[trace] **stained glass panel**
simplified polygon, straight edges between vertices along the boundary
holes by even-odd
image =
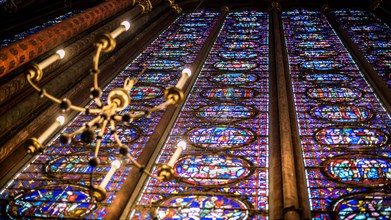
[[[268,103],[269,99],[268,68],[268,47],[264,46],[268,41],[268,13],[251,10],[229,13],[214,45],[197,79],[155,164],[154,173],[157,166],[167,163],[175,150],[177,143],[181,140],[186,141],[188,146],[174,166],[175,174],[177,179],[167,182],[161,183],[154,179],[148,179],[142,194],[130,215],[130,219],[149,219],[155,217],[159,219],[267,219],[268,213]],[[149,204],[154,204],[155,208],[151,208]]]
[[[350,38],[354,41],[366,59],[374,68],[387,85],[390,90],[391,88],[391,29],[389,25],[370,12],[362,10],[350,9],[339,9],[341,10],[332,11],[331,13],[348,34]]]
[[[0,193],[0,197],[4,202],[0,203],[0,207],[7,219],[19,219],[24,216],[42,218],[50,215],[54,218],[77,218],[100,219],[104,217],[108,207],[113,201],[117,192],[122,186],[132,168],[132,164],[125,164],[116,171],[106,188],[108,197],[102,202],[91,201],[89,189],[91,168],[88,163],[96,143],[88,144],[83,144],[79,137],[69,145],[60,145],[57,136],[47,147],[43,153],[39,155],[14,178]],[[183,14],[130,64],[104,89],[103,97],[107,97],[108,93],[113,89],[123,85],[124,81],[127,77],[134,77],[138,75],[143,67],[147,67],[146,74],[140,78],[140,84],[136,84],[130,94],[133,100],[132,105],[126,108],[123,112],[138,112],[152,106],[158,105],[164,101],[162,96],[164,88],[174,84],[180,76],[183,67],[192,63],[218,19],[219,13],[202,10],[190,15],[192,20],[188,20],[188,14]],[[137,160],[149,138],[153,132],[163,113],[158,111],[153,117],[140,119],[129,125],[120,125],[116,128],[121,141],[130,148],[130,154]],[[115,160],[118,153],[118,148],[115,144],[111,134],[108,132],[103,138],[102,146],[99,156],[101,163],[95,170],[96,175],[92,181],[98,186],[110,168],[111,161]],[[65,132],[74,131],[92,119],[92,115],[80,115],[64,129]],[[192,45],[186,56],[177,56],[181,51],[173,47],[185,39],[191,39]],[[185,35],[181,32],[182,26],[203,26],[204,28]],[[157,59],[150,54],[164,54],[165,59]],[[71,184],[80,184],[75,186]]]
[[[291,80],[299,132],[299,136],[303,154],[305,171],[307,182],[310,206],[313,219],[387,219],[391,218],[389,209],[390,197],[385,194],[380,193],[389,182],[390,172],[390,148],[388,140],[391,123],[389,115],[335,33],[324,16],[319,11],[297,10],[283,12],[283,22],[288,54]],[[310,31],[301,31],[303,28]],[[310,61],[307,56],[311,57]]]

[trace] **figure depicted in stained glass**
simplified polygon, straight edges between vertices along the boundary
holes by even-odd
[[[218,156],[214,155],[190,155],[180,159],[175,165],[175,175],[181,178],[182,181],[190,184],[206,186],[214,186],[221,185],[233,182],[242,179],[251,174],[249,167],[251,166],[251,163],[242,158],[236,157],[232,155],[222,155]]]
[[[248,218],[248,211],[246,206],[244,203],[237,199],[221,196],[205,196],[201,195],[195,196],[192,195],[184,197],[177,196],[169,199],[160,204],[157,210],[157,215],[158,219],[192,219],[196,220],[205,219],[229,219],[236,220],[243,219],[243,220]]]

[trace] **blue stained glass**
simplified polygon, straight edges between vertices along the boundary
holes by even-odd
[[[208,80],[211,82],[228,85],[237,85],[241,84],[250,83],[257,81],[258,78],[257,75],[256,75],[252,73],[217,73],[219,74],[214,74],[209,77]]]
[[[216,88],[205,90],[202,91],[201,95],[206,98],[213,99],[224,100],[241,99],[251,98],[255,96],[256,92],[255,91],[251,89],[241,88],[228,87],[226,88]]]
[[[305,80],[312,83],[327,84],[338,84],[351,81],[353,79],[349,76],[345,74],[347,73],[334,73],[330,71],[332,73],[314,73],[308,74],[304,76],[304,80]]]
[[[260,46],[244,51],[240,47],[268,43],[268,14],[264,12],[258,12],[252,9],[228,13],[222,28],[192,89],[155,163],[153,171],[157,174],[157,167],[169,161],[179,141],[183,140],[187,142],[187,147],[174,165],[175,173],[178,178],[161,184],[155,179],[149,178],[130,217],[132,219],[146,219],[151,218],[151,212],[160,219],[267,219],[268,205],[268,92],[268,46]],[[258,27],[250,28],[244,27],[250,24],[238,24],[245,22],[257,22]],[[236,54],[232,56],[232,50],[227,45],[237,47]],[[257,58],[249,59],[252,53],[257,54]],[[151,202],[157,208],[150,208]],[[228,196],[235,194],[235,198]],[[249,210],[255,210],[256,214]],[[219,196],[210,196],[214,194]]]
[[[373,114],[371,110],[365,107],[359,106],[351,106],[345,105],[335,106],[329,106],[323,105],[325,106],[321,106],[313,108],[310,112],[312,116],[317,118],[322,119],[338,122],[362,122],[370,120],[373,116]]]
[[[236,61],[223,61],[217,62],[213,65],[217,68],[221,70],[235,71],[248,70],[255,68],[257,66],[257,62],[255,61],[238,61],[234,60]]]
[[[248,218],[249,213],[248,208],[244,203],[237,199],[229,197],[221,196],[215,196],[191,195],[189,196],[176,196],[159,204],[159,207],[156,212],[157,212],[158,219],[181,219],[185,218],[196,219],[244,219]],[[178,207],[185,207],[182,209],[178,209]]]
[[[64,14],[42,24],[31,28],[27,30],[22,32],[15,35],[11,38],[7,39],[3,39],[0,43],[0,48],[3,47],[5,47],[10,44],[23,39],[42,30],[44,30],[43,29],[56,24],[62,22],[62,21],[74,16],[75,15],[80,13],[84,11],[81,10],[73,10],[75,11],[68,12]]]
[[[390,219],[391,215],[387,210],[390,203],[390,197],[375,192],[384,191],[391,175],[389,134],[391,117],[384,108],[363,75],[358,68],[326,19],[319,11],[299,10],[291,10],[282,13],[286,42],[287,46],[291,80],[298,126],[299,138],[303,152],[303,158],[308,190],[309,201],[312,219]],[[303,20],[313,21],[316,37],[311,37],[312,34],[296,32],[298,15]],[[329,51],[320,59],[310,59],[302,54],[311,53],[315,50]],[[379,201],[384,202],[384,206],[376,206]],[[338,54],[331,53],[338,50]]]
[[[391,29],[389,25],[377,17],[371,12],[362,10],[346,9],[341,9],[330,12],[335,17],[337,21],[347,32],[349,36],[357,46],[368,62],[372,65],[379,75],[387,85],[390,90],[391,88],[391,66],[389,61],[391,56]]]
[[[366,155],[356,154],[348,157],[344,156],[339,156],[326,160],[323,165],[324,167],[324,171],[328,176],[336,181],[355,185],[371,187],[376,187],[391,183],[391,165],[389,159],[373,155]]]
[[[123,163],[113,176],[106,187],[107,193],[107,199],[101,202],[91,200],[89,187],[91,170],[88,163],[96,142],[87,145],[80,142],[78,137],[68,146],[60,144],[57,136],[38,157],[21,172],[1,191],[0,196],[5,202],[0,203],[0,208],[7,215],[15,219],[26,218],[44,218],[49,215],[53,218],[70,218],[103,219],[107,212],[107,208],[114,200],[117,192],[122,186],[133,166],[131,163]],[[132,99],[131,106],[127,107],[122,113],[132,112],[136,113],[162,103],[163,88],[171,86],[180,76],[180,68],[193,62],[218,19],[219,13],[202,10],[196,14],[209,14],[208,18],[197,17],[192,21],[187,21],[187,14],[183,14],[173,23],[154,41],[104,89],[102,97],[107,97],[109,92],[118,87],[122,87],[126,77],[134,77],[139,74],[143,67],[147,69],[140,79],[140,84],[136,84],[130,92]],[[119,123],[116,127],[120,140],[130,148],[130,154],[137,160],[164,112],[155,112],[152,117],[139,119],[130,126]],[[119,153],[108,128],[107,133],[103,138],[102,143],[98,156],[102,163],[94,170],[95,174],[92,183],[98,186],[110,168],[109,164]],[[92,119],[91,115],[80,114],[64,131],[70,132],[84,126],[86,122]],[[176,51],[175,45],[182,43],[180,39],[192,39],[192,47],[187,50],[185,59],[177,60],[173,58],[184,52],[180,49]],[[181,30],[184,23],[198,23],[205,28],[197,29],[197,33],[188,33],[182,36]],[[157,60],[154,53],[160,53],[170,58]],[[86,186],[70,186],[71,182]],[[155,85],[158,80],[160,85]],[[52,196],[49,201],[47,196]],[[200,35],[204,37],[196,38]]]
[[[233,52],[229,51],[229,52],[222,53],[219,55],[223,58],[228,59],[233,59],[237,60],[240,59],[252,59],[257,57],[258,55],[257,53],[251,52],[241,51]]]
[[[164,89],[159,87],[149,86],[136,86],[131,90],[130,95],[133,101],[138,101],[154,99],[159,97],[163,95],[163,93]]]
[[[96,208],[96,203],[91,202],[91,198],[88,193],[89,189],[84,187],[68,185],[63,185],[59,186],[50,186],[26,191],[26,192],[19,194],[7,205],[7,216],[11,219],[18,219],[23,216],[29,216],[57,218],[67,217],[80,218],[84,217],[89,214]]]
[[[340,127],[325,128],[320,130],[316,132],[316,140],[321,143],[327,145],[335,145],[333,146],[342,145],[348,145],[354,147],[376,146],[380,146],[384,145],[387,141],[387,136],[383,133],[379,131],[372,129],[364,127],[357,127],[344,126]]]
[[[333,208],[336,213],[336,218],[341,219],[348,219],[346,218],[355,219],[372,219],[385,220],[390,219],[391,213],[391,198],[389,195],[381,193],[374,193],[370,195],[366,194],[360,194],[352,196],[345,197],[339,200],[335,203]]]
[[[252,131],[247,129],[234,127],[226,127],[221,126],[217,127],[197,128],[190,131],[188,135],[190,142],[196,145],[199,145],[205,147],[210,148],[229,147],[227,148],[242,146],[251,142],[254,135]]]
[[[183,179],[180,180],[190,184],[203,186],[208,185],[222,185],[230,183],[241,179],[251,174],[250,170],[247,168],[250,167],[250,162],[245,160],[245,159],[230,155],[189,155],[178,160],[174,168],[176,177],[177,176]]]
[[[362,93],[359,90],[355,89],[339,87],[325,87],[323,88],[310,88],[307,92],[308,96],[311,98],[316,99],[327,102],[338,102],[336,103],[344,102],[353,101],[361,97],[362,97]]]
[[[256,113],[254,109],[252,107],[248,106],[244,106],[229,104],[218,104],[220,105],[204,106],[200,107],[196,112],[196,116],[204,118],[208,120],[219,122],[227,122],[240,120],[252,118],[254,117]]]

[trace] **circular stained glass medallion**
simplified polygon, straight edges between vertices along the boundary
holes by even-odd
[[[316,107],[310,110],[310,114],[315,118],[327,120],[337,122],[362,122],[370,120],[373,116],[373,114],[371,110],[365,107],[358,106],[338,105],[335,105],[331,106],[322,106]]]
[[[391,219],[391,196],[389,195],[377,192],[373,192],[375,193],[357,194],[341,198],[333,204],[333,211],[335,214],[335,219],[369,219],[386,220]]]
[[[222,101],[227,101],[235,99],[246,99],[254,97],[257,93],[256,91],[248,88],[247,88],[246,88],[224,87],[226,88],[213,88],[205,89],[201,91],[201,96],[205,98],[212,99],[214,99]]]
[[[323,172],[330,178],[335,181],[358,186],[363,187],[378,187],[383,186],[390,183],[391,179],[391,168],[390,159],[381,157],[375,155],[365,154],[356,154],[354,155],[348,155],[338,156],[331,158],[327,159],[322,165],[324,168]]]
[[[24,216],[39,218],[75,218],[79,219],[91,213],[97,206],[96,204],[89,195],[89,189],[84,187],[66,184],[64,185],[42,186],[38,189],[27,190],[15,196],[6,206],[6,213],[10,219],[19,219]]]
[[[208,195],[182,195],[180,196],[173,196],[166,200],[164,200],[158,204],[158,208],[156,210],[156,214],[158,219],[239,219],[244,220],[248,218],[249,213],[247,205],[238,199],[230,197],[219,195],[212,196]]]
[[[215,186],[228,184],[245,178],[251,174],[251,171],[247,167],[251,167],[251,163],[244,159],[236,156],[230,155],[189,155],[179,159],[174,167],[175,175],[181,178],[180,180],[186,183],[199,186]]]
[[[315,99],[326,102],[339,103],[353,101],[362,97],[362,93],[359,90],[350,88],[338,87],[319,87],[315,88],[311,88],[307,90],[307,94],[310,98]]]
[[[236,105],[232,104],[224,103],[222,104],[218,104],[210,106],[210,105],[206,106],[202,106],[196,110],[196,116],[204,119],[209,121],[218,122],[233,122],[248,119],[253,118],[257,113],[253,107],[247,106]]]
[[[223,84],[226,85],[238,85],[248,83],[256,82],[258,79],[257,75],[256,75],[252,73],[217,73],[219,74],[214,74],[209,76],[208,79],[210,82]]]
[[[197,128],[193,129],[189,131],[187,135],[189,142],[197,146],[205,148],[219,149],[228,148],[240,147],[249,144],[254,141],[254,133],[250,129],[237,127],[215,126],[211,126],[213,127]]]
[[[130,92],[131,99],[132,101],[136,101],[149,100],[154,99],[162,96],[163,94],[164,89],[162,87],[146,86],[135,86]]]
[[[245,59],[253,59],[257,57],[258,55],[257,53],[248,51],[224,51],[226,52],[219,53],[219,56],[226,59],[232,59],[236,60]]]
[[[234,60],[230,61],[230,60],[228,61],[222,61],[214,63],[214,67],[221,70],[234,71],[238,71],[249,70],[254,68],[257,67],[257,63],[253,61],[252,62],[248,61],[238,61]]]
[[[388,140],[388,138],[386,134],[378,130],[371,128],[364,127],[344,126],[337,126],[335,127],[331,127],[323,128],[319,130],[315,133],[315,138],[318,143],[329,146],[334,147],[338,147],[343,146],[353,150],[354,149],[364,150],[382,146],[386,144]]]

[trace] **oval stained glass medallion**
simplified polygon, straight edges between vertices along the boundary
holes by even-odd
[[[345,122],[362,122],[370,120],[373,116],[373,115],[372,111],[365,107],[357,106],[335,105],[333,106],[321,106],[313,108],[310,110],[310,114],[314,117],[320,119],[328,120],[330,121],[347,123]]]
[[[234,60],[243,59],[253,59],[257,57],[258,55],[258,54],[254,52],[240,51],[225,51],[221,53],[219,53],[219,56],[225,59],[236,59]]]
[[[332,47],[333,45],[332,43],[325,41],[315,41],[317,42],[309,41],[305,41],[297,44],[297,47],[305,50],[306,49],[324,49]]]
[[[220,195],[211,196],[209,195],[183,195],[179,196],[174,196],[170,198],[159,203],[156,210],[156,214],[158,219],[239,219],[244,220],[248,218],[249,213],[247,205],[238,199],[232,197],[228,197]]]
[[[371,219],[386,220],[391,219],[391,196],[383,193],[376,192],[369,194],[357,194],[343,197],[334,203],[333,208],[333,212],[335,212],[335,219]]]
[[[180,158],[176,163],[174,167],[175,175],[182,178],[180,180],[186,183],[199,186],[215,186],[227,184],[240,180],[248,176],[252,173],[247,167],[251,167],[251,163],[245,159],[231,155],[187,155],[187,156]]]
[[[151,53],[151,56],[162,58],[182,58],[190,54],[190,52],[185,50],[178,50],[172,49],[174,50],[164,50],[156,52]]]
[[[321,87],[319,88],[311,88],[307,90],[307,95],[311,98],[326,102],[339,103],[353,101],[362,97],[362,93],[359,90],[350,88],[338,87]]]
[[[257,75],[256,75],[252,73],[219,73],[215,74],[211,74],[208,78],[209,81],[214,83],[218,83],[226,85],[238,85],[248,83],[256,82],[258,79]]]
[[[223,104],[218,104],[214,105],[202,106],[196,110],[196,111],[195,115],[209,121],[218,122],[232,122],[253,118],[257,113],[253,107],[237,105],[225,103]]]
[[[75,181],[78,179],[83,179],[90,178],[90,173],[92,172],[92,168],[89,164],[90,159],[94,156],[93,152],[87,151],[75,153],[71,155],[67,155],[59,156],[51,160],[47,161],[44,167],[44,173],[50,177],[57,178],[62,180]],[[104,174],[110,170],[110,165],[112,161],[116,160],[116,157],[108,155],[99,155],[101,162],[94,170],[94,172]]]
[[[256,91],[246,88],[224,87],[226,88],[215,88],[205,89],[201,91],[201,96],[205,98],[212,99],[214,99],[222,101],[226,101],[236,99],[245,99],[255,97],[255,95],[257,95]]]
[[[132,101],[136,101],[149,100],[154,99],[162,96],[163,94],[164,89],[160,87],[148,86],[135,86],[130,92],[131,99]]]
[[[148,63],[144,63],[143,62],[142,67],[147,67],[148,69],[159,70],[176,70],[183,66],[183,63],[179,61],[171,60],[154,60],[153,62],[149,64]]]
[[[331,50],[316,49],[314,50],[306,50],[301,52],[300,56],[302,56],[314,59],[321,59],[333,57],[337,56],[339,53],[337,51]]]
[[[301,63],[300,67],[306,70],[319,71],[328,71],[338,69],[344,66],[344,64],[342,63],[331,60],[309,60],[311,61],[306,61]]]
[[[327,84],[337,84],[344,83],[348,82],[352,80],[352,78],[345,74],[339,73],[311,73],[313,74],[308,74],[304,76],[304,80],[308,81],[312,83]]]
[[[380,156],[365,154],[367,155],[359,154],[354,155],[348,155],[338,156],[331,158],[327,159],[322,165],[324,168],[323,172],[326,173],[327,176],[335,181],[340,182],[347,184],[357,185],[363,187],[377,187],[385,185],[390,183],[391,179],[391,166],[389,158],[378,157]]]
[[[260,39],[260,36],[258,35],[251,35],[235,34],[231,34],[226,36],[226,39],[232,40],[243,41],[247,41],[256,40]]]
[[[222,45],[226,48],[233,50],[244,50],[257,48],[261,45],[260,44],[255,42],[249,41],[236,41],[234,42],[225,43]]]
[[[259,29],[252,29],[248,28],[250,29],[229,29],[228,32],[230,33],[245,34],[252,34],[257,35],[261,32],[260,31]]]
[[[159,83],[164,83],[173,80],[174,76],[172,73],[168,72],[167,73],[161,72],[148,72],[143,74],[142,74],[139,80],[137,81],[140,83],[150,83],[154,84]],[[179,75],[178,73],[178,77],[179,79]]]
[[[249,144],[254,141],[255,135],[250,129],[237,127],[213,126],[209,127],[191,129],[187,134],[189,142],[197,146],[205,148],[219,149],[228,148],[240,147]]]
[[[82,218],[92,212],[97,206],[96,204],[89,195],[89,189],[84,187],[72,185],[55,185],[53,186],[43,186],[38,189],[27,190],[17,195],[7,204],[6,209],[7,214],[10,219],[19,219],[23,216],[26,216],[40,218]]]
[[[214,63],[214,67],[221,70],[236,71],[240,71],[253,69],[253,68],[257,67],[257,63],[256,62],[244,61],[235,61],[237,60],[232,61],[228,60],[230,61],[221,61]]]
[[[233,24],[232,23],[232,27],[239,28],[253,28],[260,27],[261,25],[261,23],[259,22],[238,22]]]
[[[324,40],[325,37],[324,34],[318,33],[305,33],[301,34],[292,36],[296,39],[299,39],[305,41],[319,41]]]
[[[330,146],[336,146],[334,147],[342,146],[346,146],[352,149],[359,149],[364,150],[370,148],[382,146],[386,144],[388,140],[388,138],[386,134],[378,130],[370,128],[363,127],[345,126],[338,126],[336,127],[331,127],[323,128],[319,130],[315,133],[315,138],[318,143]]]

